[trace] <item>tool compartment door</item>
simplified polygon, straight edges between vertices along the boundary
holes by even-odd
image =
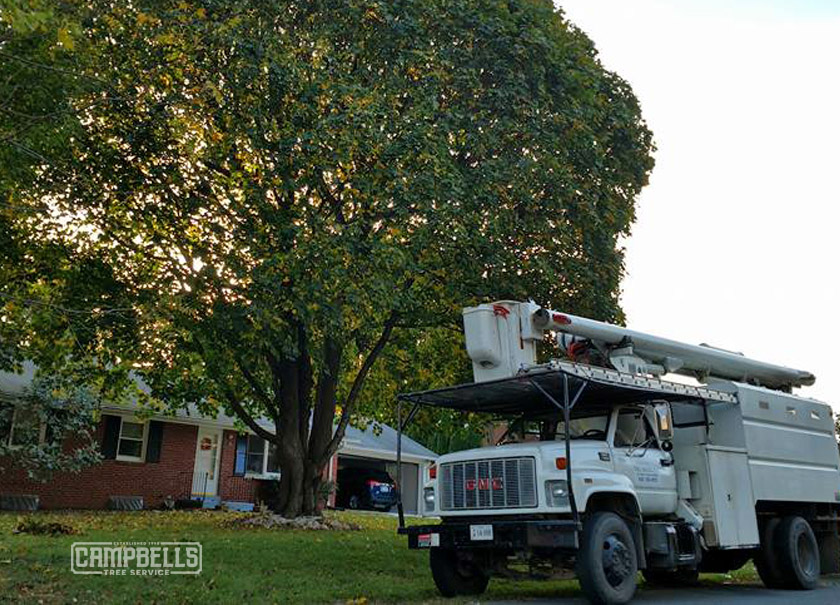
[[[707,446],[709,473],[713,497],[715,526],[720,548],[758,546],[759,539],[755,507],[747,454],[745,450]]]

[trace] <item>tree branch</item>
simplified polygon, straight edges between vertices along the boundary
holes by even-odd
[[[214,378],[214,382],[220,386],[226,398],[236,414],[254,433],[270,442],[274,442],[277,437],[258,424],[251,414],[246,411],[228,382],[222,378],[218,378]],[[198,347],[202,358],[207,366],[213,369],[214,365],[210,360],[205,347],[200,338],[196,338],[194,341]],[[215,368],[217,371],[213,373],[219,377],[224,375]],[[276,425],[274,430],[277,431]]]
[[[252,430],[259,436],[270,442],[275,442],[276,435],[271,433],[267,430],[259,425],[254,419],[244,408],[236,397],[233,391],[227,385],[223,385],[223,391],[231,406],[238,417]]]
[[[258,398],[263,404],[269,412],[273,415],[272,411],[273,403],[271,399],[262,387],[262,386],[253,374],[241,360],[238,356],[235,359],[235,363]]]
[[[350,420],[352,409],[360,393],[367,375],[388,341],[398,320],[398,313],[394,309],[384,323],[382,332],[374,345],[364,360],[358,372],[355,377],[349,393],[343,405],[340,419],[334,435],[319,461],[321,466],[326,465],[331,457],[338,449]]]

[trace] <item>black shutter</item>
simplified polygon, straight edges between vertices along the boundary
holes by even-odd
[[[248,437],[247,435],[238,435],[236,443],[236,447],[234,467],[234,476],[244,476],[246,468],[247,443]]]
[[[52,422],[48,422],[45,428],[44,435],[44,443],[50,446],[55,436],[56,430],[56,425],[58,421],[57,415],[52,418]]]
[[[159,462],[161,452],[164,423],[159,421],[150,421],[148,429],[149,431],[146,453],[146,462],[153,463]]]
[[[120,430],[122,421],[120,416],[107,415],[103,415],[104,431],[101,447],[104,459],[116,459]]]
[[[10,403],[0,401],[0,442],[4,443],[8,443],[11,431],[14,411],[14,406]]]
[[[47,445],[51,445],[57,434],[60,434],[59,427],[64,425],[64,419],[67,415],[67,412],[63,410],[52,410],[47,413],[52,417],[46,424],[44,435],[44,441]],[[63,441],[57,445],[61,446]]]

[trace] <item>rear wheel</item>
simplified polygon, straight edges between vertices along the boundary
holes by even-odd
[[[464,557],[460,557],[455,550],[436,547],[430,550],[430,565],[433,578],[438,589],[443,597],[452,597],[464,595],[481,595],[486,589],[490,578],[473,562]]]
[[[350,509],[355,509],[353,510],[359,509],[360,505],[360,500],[358,496],[356,495],[352,495],[349,499],[348,505]]]
[[[699,570],[695,569],[682,568],[674,570],[645,569],[642,573],[647,583],[653,586],[672,587],[690,586],[697,584],[699,577]]]
[[[782,588],[785,584],[785,579],[780,568],[778,543],[775,537],[775,535],[781,521],[778,517],[773,517],[761,526],[760,547],[754,559],[756,570],[764,585],[768,588]]]
[[[784,588],[810,590],[817,586],[820,573],[820,558],[818,546],[814,533],[806,520],[798,516],[790,516],[782,519],[775,533],[775,537],[778,547],[778,561],[781,574],[784,579]]]
[[[577,562],[577,573],[582,589],[591,602],[602,604],[621,604],[629,602],[635,593],[638,564],[634,540],[631,532],[626,523],[616,514],[609,512],[600,512],[593,515],[584,526]]]

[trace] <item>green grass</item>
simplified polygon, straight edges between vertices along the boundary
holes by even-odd
[[[147,512],[133,513],[101,512],[40,513],[33,515],[38,521],[67,523],[79,531],[78,535],[42,536],[12,533],[23,516],[0,513],[0,602],[33,602],[54,603],[81,602],[116,603],[245,603],[254,601],[283,603],[388,602],[434,602],[440,600],[429,574],[426,551],[408,551],[404,538],[396,535],[396,519],[379,515],[327,513],[363,526],[363,531],[319,531],[229,528],[228,522],[239,514],[205,511]],[[203,548],[203,571],[199,576],[117,577],[73,575],[70,570],[70,544],[75,541],[116,541],[201,541]],[[579,593],[576,581],[520,582],[493,579],[485,599],[500,599],[572,596]],[[731,576],[705,576],[710,582],[754,580],[752,569],[745,569]]]

